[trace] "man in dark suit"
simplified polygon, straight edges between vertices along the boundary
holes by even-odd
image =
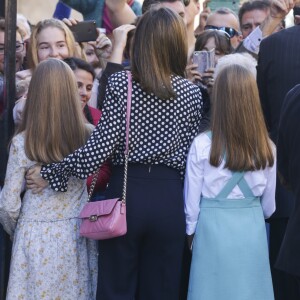
[[[279,119],[283,101],[288,91],[300,82],[300,26],[295,26],[274,34],[265,39],[261,42],[257,70],[257,81],[259,89],[262,106],[267,126],[272,140],[277,143]],[[297,286],[290,277],[281,271],[274,269],[274,265],[283,239],[289,218],[294,208],[295,200],[291,192],[287,191],[277,180],[276,197],[276,212],[270,219],[270,261],[272,270],[273,282],[276,300],[287,300],[300,299],[299,297],[294,297],[293,295]]]
[[[276,265],[276,267],[294,276],[298,284],[298,299],[300,299],[300,217],[300,133],[299,129],[300,103],[300,85],[297,85],[294,89],[289,92],[283,104],[280,121],[278,135],[278,170],[284,184],[288,186],[292,191],[296,198],[296,202],[295,207],[290,217],[286,232],[278,258]]]

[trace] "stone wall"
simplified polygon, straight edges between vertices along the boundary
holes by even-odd
[[[57,5],[58,0],[17,0],[17,11],[25,16],[32,24],[36,24],[39,20],[47,18],[51,18],[55,9],[56,3]],[[81,20],[82,20],[82,15],[76,11],[72,10],[71,18],[72,17],[76,19]]]

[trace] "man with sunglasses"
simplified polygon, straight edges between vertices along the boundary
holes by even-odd
[[[233,48],[236,49],[242,40],[242,36],[239,29],[239,24],[238,19],[234,12],[228,8],[223,7],[225,8],[220,8],[208,16],[205,28],[204,27],[205,30],[212,29],[221,30],[226,32],[230,37],[230,41]]]
[[[259,51],[260,44],[263,39],[264,38],[275,32],[279,25],[291,9],[292,8],[291,3],[295,3],[295,0],[271,0],[270,5],[270,13],[261,24],[252,31],[244,40],[239,30],[239,22],[237,17],[234,12],[227,8],[222,8],[218,9],[210,15],[208,16],[206,24],[205,29],[216,29],[226,31],[231,37],[231,44],[235,50],[235,52],[241,53],[242,52],[247,52],[254,56],[257,60],[257,55]]]

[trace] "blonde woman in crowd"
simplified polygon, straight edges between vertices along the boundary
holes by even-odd
[[[33,71],[41,61],[51,58],[63,59],[72,56],[78,56],[80,55],[76,48],[75,40],[73,35],[71,31],[65,23],[57,19],[44,19],[36,24],[33,30],[30,38],[28,55],[29,65],[30,69],[25,70],[17,73],[17,79],[21,79],[30,78]]]

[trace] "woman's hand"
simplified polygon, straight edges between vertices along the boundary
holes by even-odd
[[[69,18],[63,18],[63,20],[62,20],[67,26],[71,27],[73,25],[77,25],[75,24],[79,23],[79,21],[75,19],[71,18],[67,19]]]
[[[136,28],[136,26],[134,25],[128,24],[124,24],[126,25],[122,25],[114,29],[113,32],[114,41],[115,41],[114,45],[118,45],[123,47],[123,51],[125,47],[127,42],[127,36],[128,32]]]
[[[202,81],[202,77],[200,73],[197,70],[198,65],[196,64],[189,64],[188,66],[187,64],[186,71],[187,79],[194,83],[197,81]]]
[[[42,192],[44,188],[48,186],[49,185],[48,181],[45,180],[40,176],[41,166],[37,165],[32,166],[27,172],[25,176],[26,182],[26,187],[27,189],[31,189],[33,194],[36,194]]]
[[[113,50],[110,58],[109,61],[115,63],[122,64],[123,58],[123,54],[126,46],[128,34],[128,32],[136,28],[136,25],[126,24],[120,26],[113,30],[113,34],[114,42]]]
[[[110,39],[106,36],[106,34],[101,32],[100,28],[97,28],[98,34],[96,41],[91,41],[87,43],[91,45],[95,48],[95,52],[98,58],[108,59],[111,55],[112,51],[112,43]]]
[[[214,84],[214,68],[210,68],[206,70],[202,75],[202,83],[209,88],[212,88]]]

